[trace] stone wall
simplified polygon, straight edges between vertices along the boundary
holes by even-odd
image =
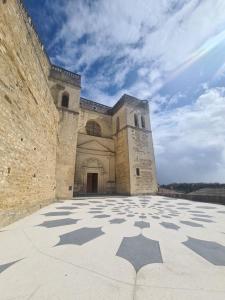
[[[151,136],[151,132],[139,129],[133,128],[128,128],[129,136],[129,145],[130,159],[131,181],[131,194],[146,194],[153,193],[157,192],[157,185],[155,172],[155,168],[154,155]],[[140,173],[138,176],[135,172],[138,167]]]
[[[73,190],[75,169],[77,144],[77,136],[78,118],[78,114],[62,109],[59,113],[60,117],[58,138],[57,155],[56,178],[57,187],[56,190],[56,198],[71,199],[73,196]]]
[[[56,152],[58,114],[51,95],[48,82],[49,66],[49,61],[27,15],[23,9],[19,1],[13,0],[0,2],[0,122],[0,194],[1,224],[14,220],[41,205],[48,203],[55,198],[55,192],[56,184],[55,180]]]
[[[121,129],[123,130],[119,131],[115,138],[116,159],[116,192],[120,194],[130,194],[130,174],[129,161],[128,140],[128,133],[126,129]]]
[[[122,104],[114,113],[112,117],[112,130],[114,139],[115,147],[115,162],[116,184],[116,192],[119,194],[126,194],[126,195],[130,194],[130,173],[129,162],[128,139],[128,134],[126,124],[127,126],[127,111],[126,106]],[[117,124],[117,119],[119,120],[119,124]]]

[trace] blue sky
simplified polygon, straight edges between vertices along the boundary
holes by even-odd
[[[52,62],[82,75],[82,96],[112,106],[124,92],[150,101],[151,115],[158,178],[160,183],[181,182],[225,182],[225,38],[225,0],[108,0],[24,0],[25,4],[30,14]]]

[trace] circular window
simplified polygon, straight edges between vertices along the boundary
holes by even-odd
[[[101,128],[99,124],[97,122],[93,121],[88,121],[86,124],[86,131],[88,135],[97,136],[101,136]]]

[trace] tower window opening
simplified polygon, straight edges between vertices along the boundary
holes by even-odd
[[[139,127],[138,118],[137,114],[134,114],[134,123],[135,127]]]
[[[117,117],[116,122],[116,132],[118,133],[120,129],[120,121],[119,117]]]
[[[136,175],[139,176],[140,176],[140,169],[138,168],[136,168]]]
[[[141,116],[141,122],[142,128],[145,128],[145,120],[144,116]]]
[[[64,107],[68,108],[69,106],[69,94],[67,93],[63,93],[62,97],[61,106]]]

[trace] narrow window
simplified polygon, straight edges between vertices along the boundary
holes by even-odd
[[[142,128],[145,128],[145,120],[144,116],[141,116],[141,122]]]
[[[69,94],[67,93],[63,93],[62,97],[61,106],[64,107],[68,108],[69,104]]]
[[[135,127],[139,127],[138,121],[138,117],[135,113],[134,116],[134,123]]]
[[[138,168],[136,168],[136,175],[139,176],[140,176],[140,169]]]
[[[88,121],[86,124],[86,131],[88,135],[97,136],[101,136],[101,128],[99,124],[97,122],[93,121]]]
[[[118,133],[120,129],[120,122],[119,117],[117,117],[116,122],[116,132]]]

